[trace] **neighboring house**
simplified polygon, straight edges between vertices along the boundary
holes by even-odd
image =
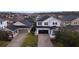
[[[22,21],[18,21],[8,26],[6,26],[8,27],[4,29],[5,31],[12,32],[14,38],[18,33],[28,32],[28,34],[31,30],[32,26],[32,22],[26,21],[28,20],[24,20]]]
[[[8,31],[9,31],[13,33],[15,33],[17,28],[18,27],[16,27],[12,25],[8,25],[10,26],[6,26],[8,27],[3,30]]]
[[[71,21],[71,25],[75,26],[73,25],[79,25],[79,18],[77,18]]]
[[[75,31],[79,32],[79,17],[71,21],[71,25],[70,26],[66,26],[69,28]]]
[[[72,25],[72,21],[73,21],[77,18],[79,17],[79,16],[73,15],[65,15],[61,17],[58,17],[58,19],[61,19],[63,26],[70,25]]]
[[[31,22],[27,20],[21,20],[23,21],[18,21],[13,24],[17,29],[17,30],[21,32],[22,30],[22,32],[25,31],[30,32],[30,31],[32,27],[32,22]]]
[[[49,34],[50,38],[53,38],[54,35],[55,37],[54,32],[54,31],[58,30],[58,29],[61,25],[61,21],[60,20],[55,18],[52,16],[53,17],[47,16],[41,16],[43,17],[38,17],[40,18],[36,19],[36,35],[41,34]]]
[[[10,36],[14,37],[18,34],[17,31],[17,27],[16,27],[12,25],[8,25],[10,26],[6,26],[8,27],[3,30],[7,31],[11,33]]]
[[[64,15],[66,16],[58,17],[58,20],[59,18],[62,22],[64,27],[65,25],[67,28],[72,30],[75,31],[79,32],[79,16],[77,15]]]
[[[7,22],[8,21],[0,18],[0,29],[3,29],[8,26]]]

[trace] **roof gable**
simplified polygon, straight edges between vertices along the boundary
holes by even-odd
[[[37,21],[43,21],[49,18],[51,16],[42,16],[38,18]]]
[[[31,27],[32,26],[32,22],[31,22],[27,20],[21,20],[23,21],[18,21],[12,25],[16,26],[20,26]]]
[[[53,21],[59,21],[61,20],[56,18],[52,16],[47,19],[43,21],[45,22],[46,21],[49,22],[53,22],[51,21],[55,22]]]
[[[46,21],[51,19],[52,20],[60,20],[60,19],[53,16],[43,16],[36,21]]]
[[[23,22],[18,21],[12,25],[17,26],[25,26],[25,24],[21,23]]]
[[[77,18],[73,20],[78,20],[79,22],[79,18]]]

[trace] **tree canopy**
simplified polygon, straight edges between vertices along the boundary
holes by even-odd
[[[62,46],[69,47],[78,47],[79,45],[79,33],[77,32],[65,29],[62,30],[61,28],[61,30],[56,32],[56,42],[58,42],[62,44],[64,45]]]

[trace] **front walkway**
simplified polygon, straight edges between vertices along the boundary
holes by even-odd
[[[53,46],[51,42],[48,34],[38,34],[38,47],[53,47]]]
[[[6,46],[9,47],[20,47],[24,40],[24,39],[27,35],[27,33],[19,33],[16,37],[12,39],[12,41]]]

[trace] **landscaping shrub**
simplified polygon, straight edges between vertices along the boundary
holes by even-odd
[[[63,30],[57,31],[56,34],[56,40],[55,38],[56,42],[57,42],[61,43],[63,46],[68,47],[74,47],[79,46],[79,33],[74,31],[69,30],[65,29],[67,30],[64,29]]]
[[[1,31],[0,29],[0,40],[9,40],[9,33],[6,31]]]

